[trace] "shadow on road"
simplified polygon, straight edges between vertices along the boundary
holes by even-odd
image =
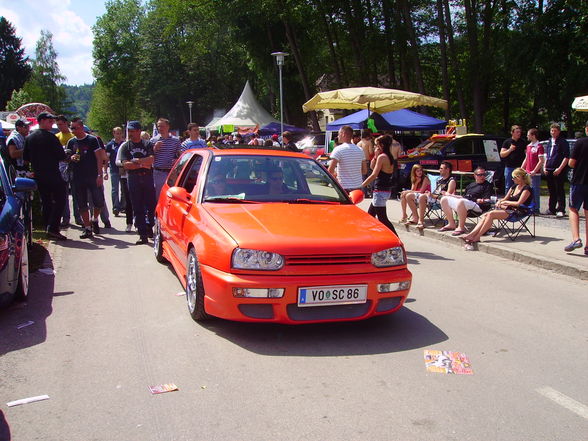
[[[46,323],[47,317],[51,315],[55,276],[44,274],[37,271],[30,274],[28,299],[26,303],[15,303],[5,309],[0,310],[0,351],[0,356],[10,352],[37,345],[45,341],[47,336]],[[52,262],[48,253],[42,267],[52,267]],[[17,327],[30,321],[34,321],[31,325],[18,329]]]
[[[292,326],[273,324],[238,323],[218,319],[201,324],[207,329],[245,349],[258,354],[272,356],[323,356],[362,355],[399,352],[432,345],[447,340],[448,336],[441,330],[424,317],[404,307],[394,314],[372,318],[364,321]]]
[[[418,252],[410,251],[412,252],[407,252],[408,264],[419,264],[418,258],[428,260],[435,260],[454,261],[454,259],[448,258],[434,253],[426,252]]]

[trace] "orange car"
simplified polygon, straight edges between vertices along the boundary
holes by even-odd
[[[185,152],[170,171],[157,205],[154,250],[157,261],[169,260],[185,288],[189,312],[196,321],[214,316],[236,321],[279,322],[292,324],[365,319],[372,316],[391,313],[401,308],[409,292],[412,276],[407,268],[405,250],[399,239],[377,220],[353,204],[362,200],[361,191],[352,192],[349,197],[323,166],[305,154],[270,150],[235,150],[196,149]]]

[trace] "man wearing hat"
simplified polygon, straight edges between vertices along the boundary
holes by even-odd
[[[59,168],[59,161],[63,161],[66,157],[63,147],[51,130],[56,117],[48,112],[41,112],[37,117],[40,129],[34,131],[25,138],[23,159],[31,163],[40,194],[44,226],[46,225],[48,237],[57,240],[66,240],[65,236],[60,233],[60,221],[66,201],[66,184],[61,175]]]
[[[148,243],[148,237],[152,237],[152,227],[154,224],[154,214],[156,201],[153,174],[154,153],[153,148],[153,142],[141,140],[141,125],[139,121],[129,121],[127,125],[129,140],[123,143],[119,149],[118,155],[121,159],[122,164],[127,173],[128,184],[131,201],[135,218],[135,225],[138,231],[140,238],[136,243],[138,245]]]
[[[15,122],[15,130],[11,133],[6,142],[7,146],[8,158],[11,164],[15,168],[17,176],[25,176],[27,168],[23,159],[23,155],[25,139],[29,132],[29,122],[22,119],[20,119]]]

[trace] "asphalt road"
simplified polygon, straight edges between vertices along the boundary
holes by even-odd
[[[137,237],[124,233],[122,217],[112,222],[119,231],[111,231],[91,242],[79,240],[76,229],[68,234],[75,239],[53,248],[55,276],[36,273],[31,277],[31,297],[27,306],[19,305],[0,312],[0,441],[9,429],[14,441],[45,440],[73,441],[106,440],[144,441],[159,440],[575,440],[588,440],[588,339],[586,283],[534,269],[482,253],[468,253],[451,245],[401,232],[415,279],[408,304],[396,314],[363,322],[306,326],[285,326],[235,323],[217,320],[201,325],[190,320],[178,280],[170,267],[156,263],[149,247],[132,245]],[[426,372],[423,355],[425,348],[464,352],[471,359],[474,375],[449,375]],[[151,396],[147,386],[175,382],[180,391]],[[8,408],[8,401],[47,394],[48,400]],[[16,326],[31,320],[36,323],[19,330]]]

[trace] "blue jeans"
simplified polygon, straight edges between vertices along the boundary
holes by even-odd
[[[533,198],[535,206],[535,213],[539,213],[540,211],[540,195],[541,179],[541,175],[534,175],[536,176],[531,176],[531,185],[533,192]]]
[[[128,174],[128,184],[130,196],[135,217],[135,225],[141,238],[147,237],[148,228],[154,226],[155,194],[153,175],[151,171],[145,171],[147,172],[131,173]]]
[[[111,185],[112,189],[111,192],[112,206],[113,210],[120,212],[122,208],[120,197],[120,173],[111,173],[110,177],[111,179]]]
[[[512,173],[515,169],[515,167],[506,167],[506,165],[504,170],[505,184],[505,194],[506,194],[513,184],[512,175]]]

